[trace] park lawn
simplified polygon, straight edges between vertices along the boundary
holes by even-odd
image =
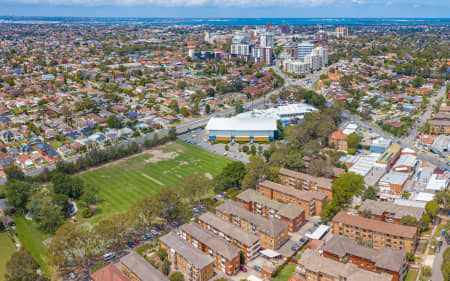
[[[48,257],[44,243],[47,239],[51,238],[51,234],[46,234],[39,230],[37,226],[34,222],[27,220],[23,217],[16,216],[14,220],[16,224],[16,233],[19,239],[22,244],[31,254],[39,265],[42,271],[46,276],[50,276],[50,269],[48,263],[49,262]]]
[[[0,233],[0,281],[4,281],[5,279],[6,268],[6,264],[13,253],[15,252],[16,248],[14,244],[6,231]]]
[[[287,281],[294,275],[296,267],[296,264],[290,263],[283,267],[283,268],[279,273],[272,281]]]
[[[404,280],[407,281],[415,281],[416,279],[417,274],[417,270],[408,270],[407,274]]]
[[[79,176],[86,182],[92,184],[97,187],[99,191],[98,195],[100,199],[99,208],[99,214],[94,217],[93,222],[96,222],[115,213],[127,211],[131,205],[141,198],[154,195],[158,189],[165,188],[177,188],[177,183],[181,181],[185,176],[197,173],[199,174],[215,176],[220,173],[225,166],[232,161],[226,158],[206,151],[184,142],[178,141],[156,149],[160,151],[153,156],[151,156],[152,150],[147,153],[142,153],[137,156],[82,173]],[[156,157],[160,160],[151,164],[151,157]],[[166,156],[160,157],[161,152]]]

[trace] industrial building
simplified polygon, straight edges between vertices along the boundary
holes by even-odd
[[[305,114],[314,112],[319,110],[316,108],[308,104],[302,103],[293,104],[283,105],[269,109],[255,110],[239,114],[234,118],[260,118],[267,119],[269,118],[282,121],[284,125],[296,124],[298,120],[304,119]]]
[[[238,118],[234,117],[235,118],[211,118],[206,127],[207,133],[210,141],[271,141],[275,139],[275,133],[277,130],[277,120],[273,118],[248,118],[242,117]]]

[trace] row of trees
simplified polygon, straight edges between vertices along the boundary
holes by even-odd
[[[141,233],[146,231],[148,226],[152,224],[157,218],[163,219],[166,223],[182,217],[186,210],[186,205],[183,201],[179,192],[173,189],[160,189],[154,196],[142,198],[127,212],[114,215],[110,218],[102,220],[97,224],[92,227],[84,224],[65,224],[57,230],[54,237],[48,247],[48,253],[51,258],[51,263],[59,270],[65,270],[67,266],[74,266],[83,264],[88,259],[102,254],[107,251],[116,250],[122,246],[124,242],[132,238],[132,233]]]

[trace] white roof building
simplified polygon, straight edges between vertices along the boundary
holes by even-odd
[[[277,131],[277,123],[275,119],[271,118],[247,118],[241,117],[239,118],[235,117],[233,118],[211,118],[205,128],[206,130],[211,131]]]
[[[376,164],[377,159],[379,158],[381,154],[375,153],[371,153],[368,155],[364,156],[360,156],[359,158],[349,170],[349,172],[353,172],[360,175],[364,177],[370,173],[370,172]]]
[[[288,120],[296,118],[299,119],[303,119],[305,114],[314,112],[318,110],[318,109],[310,105],[303,103],[299,103],[297,104],[292,104],[284,105],[268,109],[256,110],[250,111],[239,114],[234,118],[270,118],[283,121],[284,120]]]
[[[438,174],[434,173],[431,177],[427,184],[426,189],[430,190],[439,191],[447,188],[449,184],[449,177],[448,173]]]

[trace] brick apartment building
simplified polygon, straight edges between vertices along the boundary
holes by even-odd
[[[283,168],[279,168],[279,176],[282,182],[282,184],[294,187],[300,187],[301,190],[313,190],[322,192],[327,194],[327,199],[330,200],[332,199],[332,193],[331,186],[332,188],[333,179],[326,178],[322,177],[315,177],[311,175]]]
[[[245,209],[238,203],[231,200],[225,200],[224,203],[216,208],[216,215],[217,215],[225,220],[234,224],[247,231],[259,235],[261,247],[267,248],[273,250],[277,249],[285,243],[288,239],[288,225],[283,221],[255,214]]]
[[[375,249],[358,244],[355,240],[344,236],[334,235],[331,239],[326,242],[323,248],[323,257],[334,259],[341,262],[347,261],[350,263],[354,264],[360,268],[374,272],[384,272],[393,276],[393,281],[402,281],[408,269],[408,265],[405,250],[391,249],[387,248],[383,249]]]
[[[330,134],[329,139],[329,143],[333,143],[336,145],[334,146],[336,150],[341,150],[345,151],[348,149],[347,138],[348,136],[344,134],[343,134],[342,130],[338,130],[340,131],[335,131]]]
[[[305,221],[305,210],[301,207],[292,203],[285,204],[269,199],[265,197],[261,194],[254,190],[249,189],[239,194],[236,198],[236,202],[240,203],[247,210],[252,212],[266,217],[270,217],[281,220],[287,223],[289,227],[288,232],[296,232]]]
[[[168,281],[168,278],[166,277],[149,263],[145,259],[135,252],[131,251],[128,255],[124,256],[120,261],[122,265],[120,270],[132,281],[143,281],[151,279],[157,281]]]
[[[305,209],[305,216],[312,216],[320,214],[322,208],[326,203],[328,195],[322,192],[309,190],[309,191],[298,190],[293,187],[276,183],[266,180],[257,184],[257,191],[264,195],[264,197],[277,201],[293,203]]]
[[[343,235],[362,242],[366,243],[374,248],[379,249],[388,248],[403,249],[409,252],[413,252],[415,249],[417,241],[417,227],[413,227],[385,222],[347,214],[341,211],[333,219],[332,231],[336,235]]]
[[[381,221],[388,222],[396,224],[400,224],[401,218],[405,216],[411,216],[415,218],[420,223],[424,213],[424,209],[419,207],[407,206],[398,205],[393,202],[385,201],[365,200],[358,209],[358,213],[361,217],[365,215],[362,213],[371,214],[368,218]]]
[[[227,275],[231,276],[236,274],[239,272],[240,260],[240,249],[231,243],[217,236],[213,233],[200,226],[199,224],[193,223],[189,223],[181,226],[180,231],[181,238],[189,242],[190,244],[213,257],[216,268]]]
[[[246,262],[254,259],[259,255],[260,245],[260,241],[258,236],[242,229],[236,225],[230,222],[226,221],[222,218],[210,212],[206,212],[199,217],[199,224],[203,227],[214,233],[219,236],[224,238],[225,240],[234,244],[243,250]]]
[[[351,263],[346,263],[346,264],[321,256],[319,252],[310,249],[306,249],[301,256],[298,262],[298,266],[296,270],[302,280],[313,281],[392,281],[393,279],[391,275],[384,273],[376,273],[364,270]]]

